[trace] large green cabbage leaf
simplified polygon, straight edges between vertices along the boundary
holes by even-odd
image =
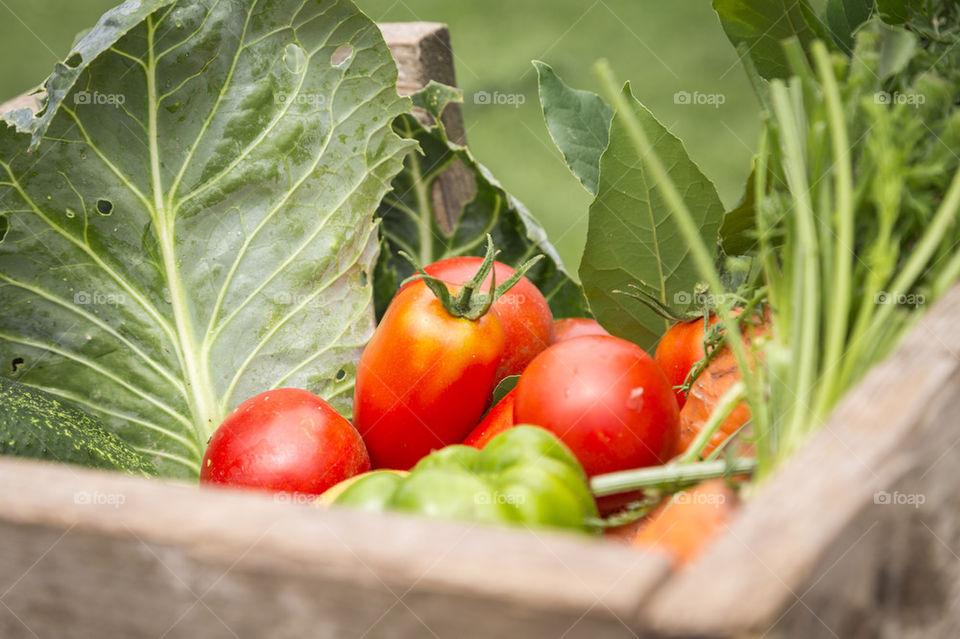
[[[284,385],[310,388],[347,413],[359,351],[373,330],[372,277],[378,246],[374,213],[410,145],[393,134],[391,124],[410,104],[396,95],[396,68],[376,26],[347,0],[181,0],[177,2],[127,2],[106,15],[48,80],[49,103],[36,120],[19,111],[0,131],[0,311],[0,374],[84,407],[169,476],[196,477],[207,438],[231,408],[251,395]]]

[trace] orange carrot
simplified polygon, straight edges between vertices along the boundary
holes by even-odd
[[[737,507],[735,493],[724,479],[704,481],[694,488],[679,493],[668,499],[644,519],[630,542],[633,547],[658,549],[668,554],[676,566],[685,565],[697,557],[726,527]]]

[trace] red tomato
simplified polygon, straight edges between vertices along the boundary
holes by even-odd
[[[516,425],[513,418],[515,389],[507,394],[494,406],[488,412],[484,419],[470,433],[462,443],[480,450],[493,438]]]
[[[567,318],[556,321],[554,330],[555,336],[555,343],[583,336],[592,335],[610,335],[596,320],[585,318]]]
[[[489,313],[474,321],[453,316],[421,279],[403,288],[392,301],[360,360],[354,395],[354,422],[369,450],[373,467],[406,470],[431,451],[461,441],[480,420],[497,381],[496,374],[504,349],[504,332],[497,314]]]
[[[703,345],[705,331],[703,317],[695,320],[674,324],[664,335],[661,339],[654,354],[654,359],[663,371],[671,386],[676,387],[683,385],[694,365],[705,357]],[[674,389],[678,405],[682,409],[686,401],[686,393],[676,388]],[[712,314],[709,319],[709,326],[716,324],[720,319]]]
[[[503,330],[506,344],[504,356],[497,371],[497,381],[509,376],[521,374],[529,362],[552,343],[554,339],[552,314],[546,299],[533,283],[524,277],[493,304],[493,310],[499,317]],[[456,257],[442,260],[425,267],[426,273],[451,284],[460,285],[472,279],[477,272],[483,260],[478,257]],[[494,270],[497,285],[502,283],[515,273],[513,267],[495,261]],[[489,292],[491,280],[488,276],[481,291]]]
[[[289,388],[269,391],[249,399],[236,408],[217,429],[209,442],[202,464],[200,483],[226,485],[300,494],[319,495],[341,481],[370,469],[369,457],[358,432],[323,399],[305,390]]]
[[[556,344],[537,357],[522,375],[515,392],[515,422],[538,425],[552,431],[575,453],[589,476],[664,463],[675,454],[678,440],[678,408],[670,385],[651,357],[636,345],[613,336],[583,336]]]

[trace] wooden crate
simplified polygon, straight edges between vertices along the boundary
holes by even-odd
[[[904,344],[852,392],[806,448],[759,488],[724,534],[702,558],[681,573],[672,573],[665,558],[607,542],[557,533],[510,530],[311,507],[252,494],[195,487],[17,459],[0,458],[0,638],[164,637],[171,638],[432,637],[882,637],[957,636],[960,626],[960,492],[954,482],[960,471],[960,287],[953,289],[920,321]],[[401,70],[400,89],[409,92],[433,78],[453,83],[449,38],[441,24],[416,23],[383,27]],[[470,191],[462,175],[453,175],[437,196],[454,212]]]

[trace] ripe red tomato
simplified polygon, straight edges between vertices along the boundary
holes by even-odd
[[[651,357],[636,345],[613,336],[583,336],[556,344],[537,357],[522,375],[515,391],[514,417],[516,422],[538,425],[552,431],[575,453],[589,476],[664,463],[675,454],[678,440],[678,408],[670,385]]]
[[[590,335],[610,335],[596,320],[585,318],[564,318],[556,321],[554,330],[555,338],[554,343],[560,342],[578,337]]]
[[[369,457],[358,432],[323,399],[305,390],[288,388],[269,391],[249,399],[236,408],[217,429],[209,442],[202,464],[200,483],[227,485],[280,492],[319,495],[341,481],[370,469]]]
[[[546,299],[533,283],[524,277],[493,304],[493,310],[499,317],[505,337],[505,353],[496,373],[498,381],[508,376],[521,374],[531,360],[554,342],[553,317]],[[424,270],[429,275],[458,286],[470,280],[477,272],[482,262],[480,257],[456,257],[442,260],[428,266]],[[497,286],[516,273],[514,268],[499,262],[494,262],[494,271]],[[488,275],[482,288],[482,292],[489,292],[491,279]]]
[[[392,301],[360,360],[354,395],[354,422],[368,447],[373,467],[406,470],[433,450],[461,441],[480,420],[496,383],[496,373],[504,351],[504,332],[496,313],[487,313],[475,321],[453,316],[422,280],[417,280],[402,289]],[[454,293],[457,287],[447,286]]]
[[[514,388],[490,409],[484,419],[470,433],[462,443],[480,450],[492,439],[501,433],[515,426],[513,415],[514,409]]]
[[[703,346],[705,327],[703,317],[695,320],[675,323],[661,338],[653,357],[673,387],[682,386],[694,365],[705,357],[705,352]],[[682,409],[686,401],[686,393],[675,388],[675,393],[678,405]],[[710,314],[709,323],[710,327],[718,322],[720,318]]]

